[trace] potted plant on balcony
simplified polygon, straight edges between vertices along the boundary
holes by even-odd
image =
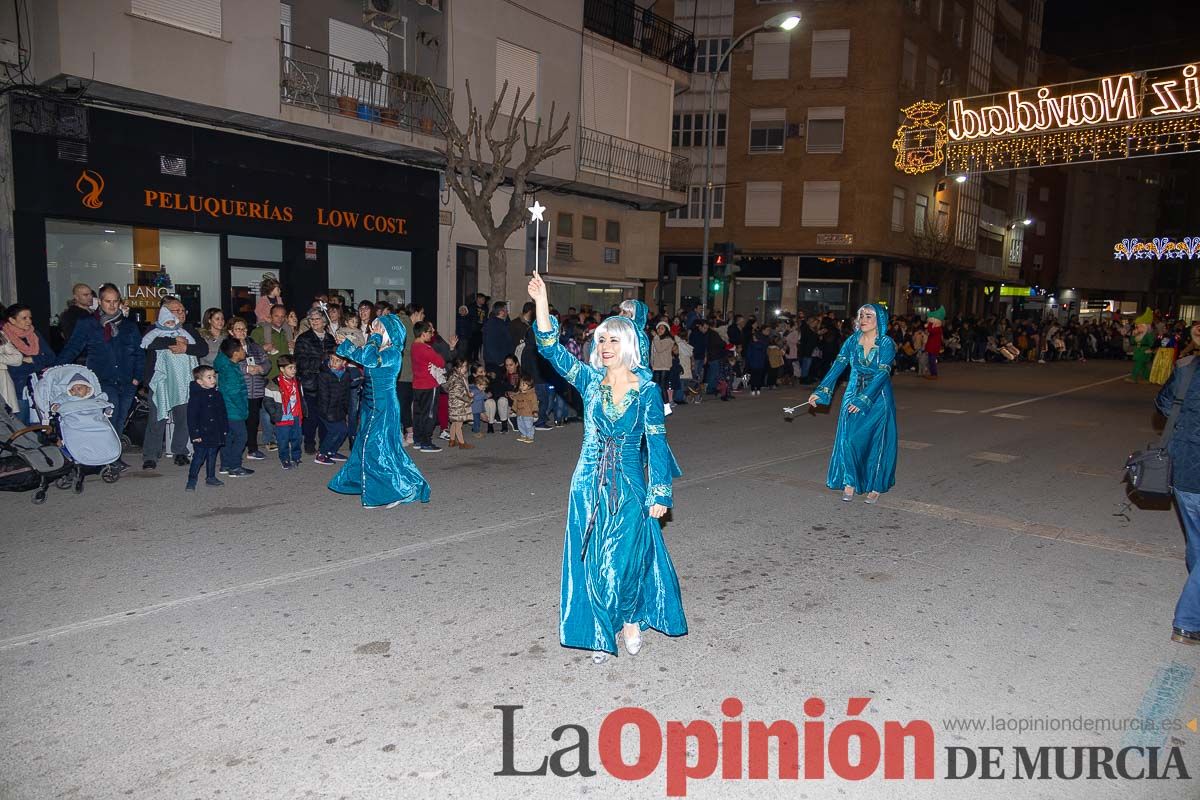
[[[368,80],[377,81],[381,79],[384,70],[383,66],[380,62],[372,61],[360,61],[353,64],[354,69],[357,76]]]
[[[354,97],[349,95],[341,95],[337,97],[338,114],[353,117],[357,115],[358,100]]]

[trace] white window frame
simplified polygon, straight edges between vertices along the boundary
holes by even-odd
[[[749,129],[748,150],[749,154],[781,153],[784,152],[787,135],[786,109],[781,108],[775,109],[751,109]],[[767,139],[767,144],[756,146],[753,142],[753,135],[756,130],[772,130],[777,127],[780,132],[779,143],[778,147],[771,146],[769,132]]]
[[[832,30],[813,30],[810,66],[810,78],[848,77],[850,38],[850,29],[834,29]],[[836,64],[818,63],[820,54],[824,54],[824,61],[832,62],[834,54],[838,56]]]
[[[744,226],[749,227],[779,227],[781,219],[783,185],[780,181],[748,182],[746,186],[746,201]],[[751,217],[752,206],[756,202],[764,205],[757,216]],[[774,214],[770,213],[772,204],[774,208]]]
[[[845,134],[845,107],[814,107],[808,109],[808,120],[805,137],[807,153],[820,154],[842,153],[844,148]],[[820,122],[838,119],[841,123],[840,135],[836,146],[829,144],[814,146],[812,137],[813,125],[814,121]]]
[[[512,101],[517,88],[521,90],[520,108],[532,92],[534,99],[525,111],[524,120],[536,123],[539,117],[540,93],[540,53],[497,37],[495,48],[495,59],[496,73],[494,98],[498,98],[506,78],[510,78],[508,92],[505,96],[505,108],[500,111],[506,115],[512,108]]]
[[[801,217],[801,227],[837,227],[840,216],[840,181],[805,181],[803,189],[803,203]],[[824,216],[818,213],[813,207],[818,199],[826,202],[831,194],[836,198],[832,216]]]
[[[711,75],[714,67],[720,62],[721,56],[730,48],[731,40],[729,36],[718,36],[716,37],[698,37],[696,43],[695,74]],[[721,73],[728,73],[732,58],[726,60]]]
[[[907,202],[907,191],[904,187],[894,186],[892,194],[890,227],[892,232],[903,232],[905,229],[905,221]]]
[[[755,34],[754,39],[752,73],[752,80],[769,80],[788,79],[790,70],[790,34],[785,31],[769,31]]]
[[[667,227],[701,227],[703,223],[703,203],[704,187],[700,185],[691,185],[688,191],[688,201],[680,207],[669,211],[667,217]],[[721,227],[724,221],[723,216],[725,204],[725,186],[714,186],[712,192],[712,202],[710,210],[710,224],[715,227]]]
[[[215,38],[222,39],[222,0],[131,0],[130,7],[131,15]]]

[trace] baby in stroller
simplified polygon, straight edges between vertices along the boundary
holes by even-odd
[[[121,461],[121,442],[110,420],[113,406],[101,389],[97,376],[86,367],[70,364],[50,368],[33,381],[32,392],[34,407],[42,423],[51,427],[65,454],[75,465],[73,476],[76,492],[82,492],[84,475],[98,472],[106,483],[116,482],[124,465]]]

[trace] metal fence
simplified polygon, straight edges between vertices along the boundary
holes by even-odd
[[[688,158],[580,126],[579,131],[578,165],[582,169],[682,192],[687,190],[691,167]]]
[[[338,114],[386,125],[435,134],[444,122],[444,111],[450,106],[450,91],[426,78],[409,73],[388,71],[377,63],[356,62],[284,40],[281,44],[280,63],[280,96],[284,103],[311,108],[330,114]]]
[[[694,67],[696,43],[692,32],[646,9],[639,8],[633,0],[586,0],[584,10],[584,25],[586,29],[690,73]]]

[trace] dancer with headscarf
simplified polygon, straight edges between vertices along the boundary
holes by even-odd
[[[628,317],[609,317],[595,330],[593,350],[587,363],[576,359],[559,341],[559,323],[550,316],[544,281],[535,272],[529,283],[529,293],[536,305],[535,337],[539,352],[580,394],[583,400],[584,433],[581,454],[571,481],[563,556],[559,637],[563,646],[591,650],[594,663],[602,663],[616,651],[619,631],[631,656],[641,651],[643,630],[652,628],[670,636],[686,635],[687,629],[677,576],[666,548],[659,521],[672,505],[672,460],[666,438],[661,391],[643,372],[637,330]]]
[[[856,492],[867,493],[866,503],[872,504],[894,485],[898,443],[895,404],[890,383],[891,368],[896,352],[895,342],[885,334],[888,322],[887,310],[876,304],[866,304],[859,309],[855,325],[856,332],[847,338],[828,372],[807,401],[810,406],[830,404],[838,379],[848,366],[850,370],[849,382],[843,394],[836,436],[826,481],[829,488],[843,490],[842,501],[850,502]]]
[[[406,333],[400,319],[393,314],[375,318],[365,345],[357,347],[348,339],[341,342],[335,354],[363,366],[366,379],[359,414],[358,431],[350,456],[327,486],[334,492],[359,495],[364,508],[392,507],[414,501],[429,502],[430,486],[404,449],[404,440],[396,382],[401,369]]]

